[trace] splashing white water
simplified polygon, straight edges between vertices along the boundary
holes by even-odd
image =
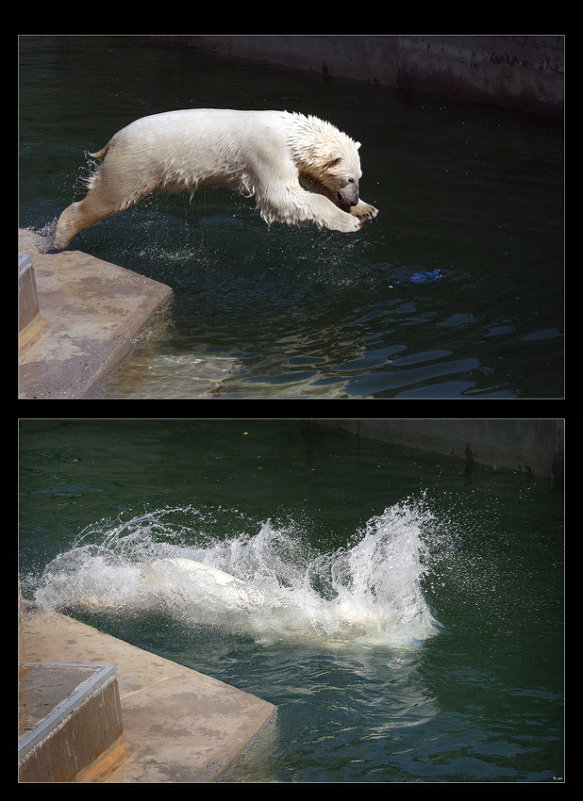
[[[39,607],[54,609],[82,607],[100,610],[104,613],[162,611],[190,625],[217,625],[227,629],[247,632],[258,638],[313,636],[339,638],[363,637],[396,645],[422,641],[435,634],[438,628],[425,600],[420,583],[426,569],[423,529],[430,523],[431,517],[412,503],[393,506],[367,522],[364,530],[356,534],[353,545],[327,554],[313,553],[295,526],[282,526],[266,520],[255,534],[222,539],[202,534],[200,528],[182,527],[171,522],[173,513],[187,511],[193,518],[202,518],[198,510],[162,510],[115,525],[100,524],[85,531],[73,548],[57,557],[46,567],[35,588],[34,599]]]

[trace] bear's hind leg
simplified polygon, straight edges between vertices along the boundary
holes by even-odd
[[[132,172],[131,165],[124,165],[122,160],[113,158],[111,153],[92,180],[90,190],[83,200],[71,204],[62,212],[58,221],[54,239],[54,246],[58,249],[64,249],[79,232],[116,213],[126,209],[156,188],[157,180],[146,181],[138,172]],[[120,176],[124,176],[126,180],[121,180]]]
[[[90,190],[86,197],[81,201],[72,203],[62,212],[58,221],[54,239],[54,244],[57,249],[64,249],[76,235],[82,230],[89,227],[121,210],[120,203],[109,198],[105,198],[98,188]]]
[[[89,215],[84,210],[85,201],[75,202],[68,206],[61,214],[58,221],[54,239],[54,246],[58,249],[64,249],[75,236],[83,229],[89,227],[100,218]]]

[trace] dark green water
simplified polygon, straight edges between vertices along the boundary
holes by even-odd
[[[268,738],[226,777],[234,781],[317,781],[558,782],[563,776],[563,494],[546,481],[503,470],[475,466],[469,472],[462,461],[425,455],[299,422],[229,421],[25,421],[20,422],[20,571],[25,596],[72,615],[118,637],[263,697],[278,706],[278,725]],[[273,585],[285,593],[292,612],[280,622],[247,609],[220,614],[192,603],[156,605],[142,595],[136,577],[148,560],[176,554],[211,563],[267,591]],[[354,612],[365,599],[380,622],[363,628],[338,628],[334,616],[337,589]],[[348,582],[336,578],[350,567]]]
[[[83,180],[92,168],[83,153],[102,147],[115,131],[140,116],[182,107],[285,108],[324,117],[363,143],[361,196],[381,209],[379,217],[353,236],[262,223],[252,201],[223,190],[204,190],[190,199],[157,195],[77,236],[72,246],[171,285],[176,296],[169,319],[100,390],[100,396],[128,398],[260,398],[561,397],[563,393],[563,130],[559,122],[484,106],[399,91],[260,63],[225,59],[185,48],[124,37],[22,37],[20,48],[20,225],[51,236],[62,208],[85,195]]]

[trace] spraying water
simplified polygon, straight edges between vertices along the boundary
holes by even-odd
[[[204,513],[196,509],[162,509],[121,522],[103,521],[83,531],[72,548],[48,563],[34,590],[35,603],[45,609],[87,608],[112,613],[161,611],[190,626],[218,626],[228,631],[245,632],[258,639],[317,637],[323,641],[362,638],[397,646],[419,643],[439,630],[422,592],[422,579],[428,567],[424,531],[432,517],[413,503],[402,503],[370,519],[349,545],[329,553],[319,553],[306,543],[298,525],[263,521],[253,533],[237,534],[227,538],[210,535]],[[176,523],[177,517],[188,522]]]

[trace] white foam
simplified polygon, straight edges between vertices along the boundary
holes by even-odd
[[[399,645],[422,641],[436,633],[438,627],[425,600],[421,582],[426,569],[424,531],[431,519],[412,502],[394,506],[368,521],[363,531],[357,532],[352,545],[327,554],[314,553],[296,526],[284,526],[265,521],[254,535],[239,535],[223,539],[206,536],[196,545],[196,529],[181,532],[180,541],[170,520],[177,510],[164,510],[120,524],[93,527],[90,537],[99,541],[88,545],[86,531],[77,545],[48,564],[36,587],[35,602],[44,608],[87,607],[109,613],[112,609],[137,611],[162,610],[189,625],[212,624],[248,633],[257,638],[291,637],[360,638]],[[182,509],[196,520],[201,516],[197,510]]]

